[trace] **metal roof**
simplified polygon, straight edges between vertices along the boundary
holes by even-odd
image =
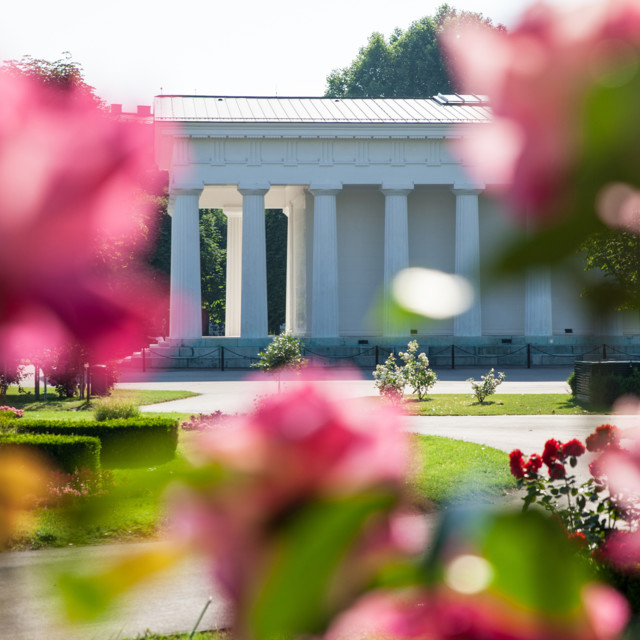
[[[163,95],[155,97],[154,112],[155,121],[174,122],[272,123],[381,124],[397,123],[412,124],[444,123],[448,124],[488,122],[491,118],[491,112],[484,96],[470,95],[439,95],[432,99],[274,97],[252,97]]]

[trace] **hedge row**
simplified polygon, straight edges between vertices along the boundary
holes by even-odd
[[[66,435],[62,436],[56,435],[36,434],[6,434],[0,435],[0,447],[17,446],[32,449],[44,455],[54,466],[67,473],[72,473],[80,469],[85,468],[97,471],[100,467],[100,455],[101,447],[100,440],[95,437]]]
[[[590,404],[596,406],[611,407],[617,399],[625,395],[631,394],[636,396],[640,395],[640,371],[635,367],[629,375],[608,375],[605,373],[595,373],[590,380]]]
[[[95,421],[41,420],[30,420],[26,417],[12,423],[20,434],[48,434],[54,436],[87,436],[97,438],[101,444],[101,463],[104,468],[125,468],[147,466],[162,464],[174,458],[178,441],[178,420],[170,418],[157,418],[119,419],[102,422]]]

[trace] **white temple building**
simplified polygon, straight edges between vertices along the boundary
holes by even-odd
[[[574,283],[546,269],[516,277],[498,287],[479,286],[476,302],[466,314],[440,323],[425,319],[405,327],[391,326],[382,314],[371,313],[377,302],[388,294],[388,283],[399,270],[409,266],[421,266],[464,275],[475,280],[480,267],[515,233],[493,201],[484,196],[486,185],[474,184],[449,142],[488,122],[492,114],[481,96],[469,95],[439,96],[429,99],[276,98],[161,95],[155,98],[154,115],[158,167],[169,172],[172,237],[170,343],[195,346],[202,337],[198,208],[220,208],[228,216],[226,315],[226,335],[238,345],[267,341],[267,305],[264,208],[282,209],[288,217],[287,291],[286,327],[297,335],[326,344],[345,344],[355,338],[402,343],[410,335],[446,342],[482,343],[493,337],[547,340],[555,336],[623,335],[639,332],[635,323],[625,325],[622,313],[605,328],[593,326]]]

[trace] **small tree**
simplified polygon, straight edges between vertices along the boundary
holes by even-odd
[[[433,387],[437,380],[437,376],[435,372],[429,368],[429,360],[424,352],[417,354],[419,347],[418,342],[414,340],[409,343],[406,352],[399,352],[399,357],[403,360],[404,364],[402,370],[403,376],[407,384],[412,388],[414,393],[418,395],[418,400],[424,400],[430,388]]]
[[[0,404],[4,404],[6,399],[7,390],[10,385],[18,385],[19,389],[24,376],[24,366],[15,362],[0,361]]]
[[[278,392],[280,392],[281,375],[283,370],[289,370],[298,371],[308,363],[302,356],[302,342],[288,331],[274,337],[271,343],[262,351],[258,353],[260,359],[258,363],[254,363],[250,366],[261,369],[264,372],[277,375],[278,383]]]
[[[497,378],[495,377],[493,367],[485,376],[481,376],[481,382],[475,382],[474,378],[468,378],[466,382],[470,382],[472,386],[474,396],[481,404],[490,395],[494,394],[497,387],[500,384],[507,378],[503,372],[499,372]]]
[[[404,395],[404,388],[406,381],[402,367],[397,364],[394,355],[390,354],[384,364],[378,364],[373,372],[376,387],[383,398],[395,404],[401,403]]]

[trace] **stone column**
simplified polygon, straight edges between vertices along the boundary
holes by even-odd
[[[247,185],[239,184],[238,190],[243,196],[242,217],[241,306],[240,336],[244,338],[262,338],[268,335],[266,271],[265,212],[264,197],[269,189],[269,185]]]
[[[302,336],[307,333],[307,263],[306,240],[306,210],[305,205],[306,201],[304,193],[291,202],[289,209],[289,239],[291,243],[291,254],[290,252],[292,275],[290,282],[291,290],[289,298],[291,307],[291,329],[295,335]]]
[[[384,303],[383,336],[409,336],[409,325],[405,322],[399,323],[393,321],[390,311],[391,305],[391,283],[396,274],[409,266],[408,223],[408,214],[407,197],[414,185],[392,186],[383,184],[381,191],[385,197],[385,224],[384,247]]]
[[[525,336],[552,336],[552,312],[551,279],[549,267],[541,266],[527,271],[525,282],[525,325],[524,330]]]
[[[312,289],[312,317],[311,336],[321,338],[327,337],[331,338],[339,336],[338,293],[337,219],[336,214],[336,197],[342,186],[311,186],[310,190],[314,197],[313,262]]]
[[[199,214],[199,199],[202,189],[176,189],[171,193],[175,197],[172,218],[170,293],[170,339],[193,339],[202,337],[202,315],[201,292]]]
[[[452,190],[456,197],[455,266],[455,273],[466,278],[472,282],[476,294],[472,307],[466,312],[454,318],[454,336],[461,336],[478,337],[482,335],[481,311],[480,295],[478,278],[480,258],[479,241],[479,210],[478,197],[480,190],[476,188],[454,186]]]
[[[227,254],[226,277],[226,302],[225,325],[225,335],[231,337],[239,337],[241,333],[240,319],[241,315],[241,284],[242,262],[242,207],[224,207],[223,211],[227,218]]]
[[[286,268],[286,289],[285,312],[285,323],[286,331],[293,332],[294,314],[294,297],[295,277],[293,260],[294,246],[292,209],[290,203],[289,206],[283,208],[283,212],[287,217],[287,245]]]

